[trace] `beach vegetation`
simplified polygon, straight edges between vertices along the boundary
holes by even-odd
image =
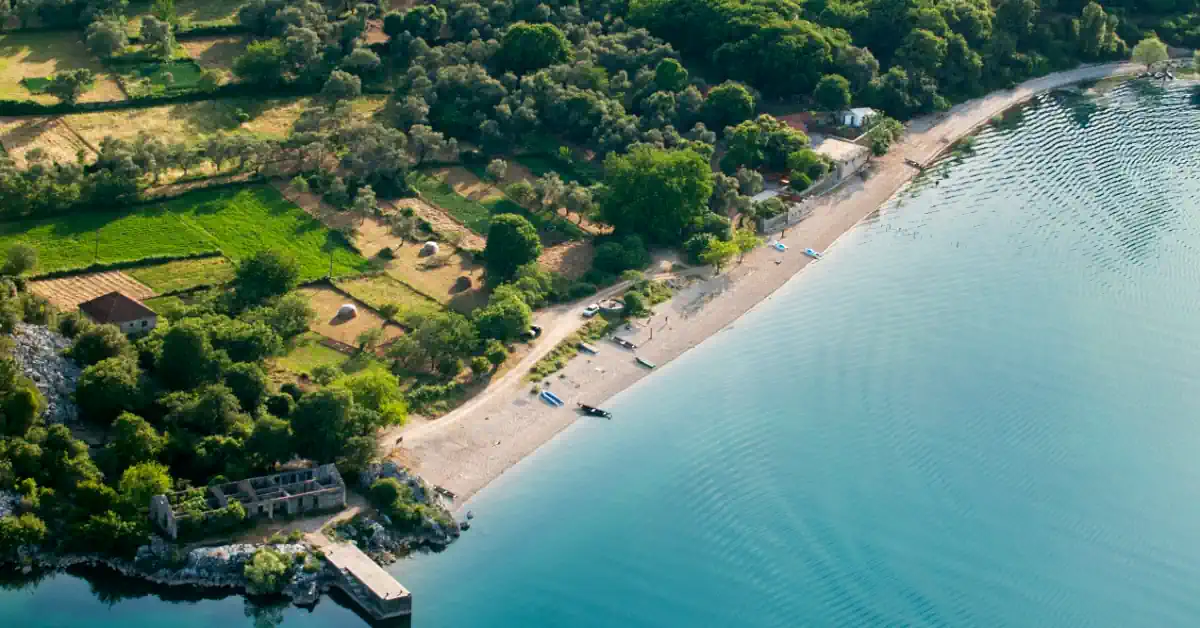
[[[1167,47],[1155,34],[1144,38],[1135,45],[1132,51],[1131,59],[1135,62],[1146,66],[1148,71],[1153,69],[1154,65],[1164,62],[1169,58]]]
[[[521,333],[528,329],[532,319],[532,310],[525,300],[515,295],[510,295],[500,299],[492,298],[486,307],[476,311],[473,317],[481,338],[498,340],[504,342],[510,342],[519,337]]]
[[[612,329],[613,323],[604,317],[594,317],[575,332],[559,343],[548,353],[534,364],[526,378],[530,382],[538,382],[563,369],[579,351],[578,346],[580,342],[590,342],[600,339]]]
[[[905,130],[903,125],[898,121],[889,117],[883,117],[874,121],[867,133],[872,154],[876,156],[881,156],[887,153],[891,146],[901,138]]]

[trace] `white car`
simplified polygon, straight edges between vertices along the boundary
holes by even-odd
[[[583,310],[582,315],[586,318],[590,318],[595,316],[601,309],[599,305],[594,303],[588,306]]]

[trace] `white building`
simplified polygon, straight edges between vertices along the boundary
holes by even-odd
[[[876,111],[871,108],[865,107],[854,108],[841,112],[840,121],[842,125],[857,128],[865,127],[876,114]]]
[[[157,314],[151,309],[135,299],[119,291],[114,291],[82,303],[78,307],[81,312],[96,323],[118,325],[126,335],[138,335],[147,333],[155,328],[157,321]]]
[[[871,156],[868,148],[855,143],[833,137],[827,137],[813,147],[814,151],[827,158],[832,162],[831,174],[833,178],[830,185],[847,178],[863,167]]]

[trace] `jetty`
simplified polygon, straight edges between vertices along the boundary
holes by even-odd
[[[412,600],[410,592],[370,558],[355,546],[347,543],[332,543],[321,548],[327,561],[336,568],[338,575],[335,585],[347,594],[367,613],[376,620],[383,620],[412,615]]]

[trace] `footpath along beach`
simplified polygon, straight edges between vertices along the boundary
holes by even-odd
[[[523,379],[533,364],[584,322],[580,315],[583,305],[555,307],[539,314],[536,321],[546,330],[529,355],[470,402],[440,419],[408,426],[400,432],[404,441],[393,452],[429,482],[455,492],[458,505],[579,418],[574,409],[577,402],[599,405],[652,372],[634,363],[634,355],[661,366],[725,328],[770,295],[813,260],[800,253],[804,248],[827,249],[842,235],[876,211],[920,171],[909,163],[925,164],[999,114],[1041,92],[1081,82],[1139,73],[1143,67],[1126,62],[1082,67],[1028,81],[1015,88],[963,103],[939,114],[913,121],[904,139],[885,156],[874,160],[868,179],[853,178],[820,200],[809,217],[786,230],[786,236],[772,235],[789,246],[785,255],[762,246],[717,278],[707,274],[678,291],[669,302],[659,305],[646,328],[629,332],[644,340],[635,353],[603,340],[598,356],[578,355],[564,370],[548,379],[550,389],[565,400],[567,408],[552,408],[530,393],[531,384]],[[604,293],[620,293],[621,285]]]

